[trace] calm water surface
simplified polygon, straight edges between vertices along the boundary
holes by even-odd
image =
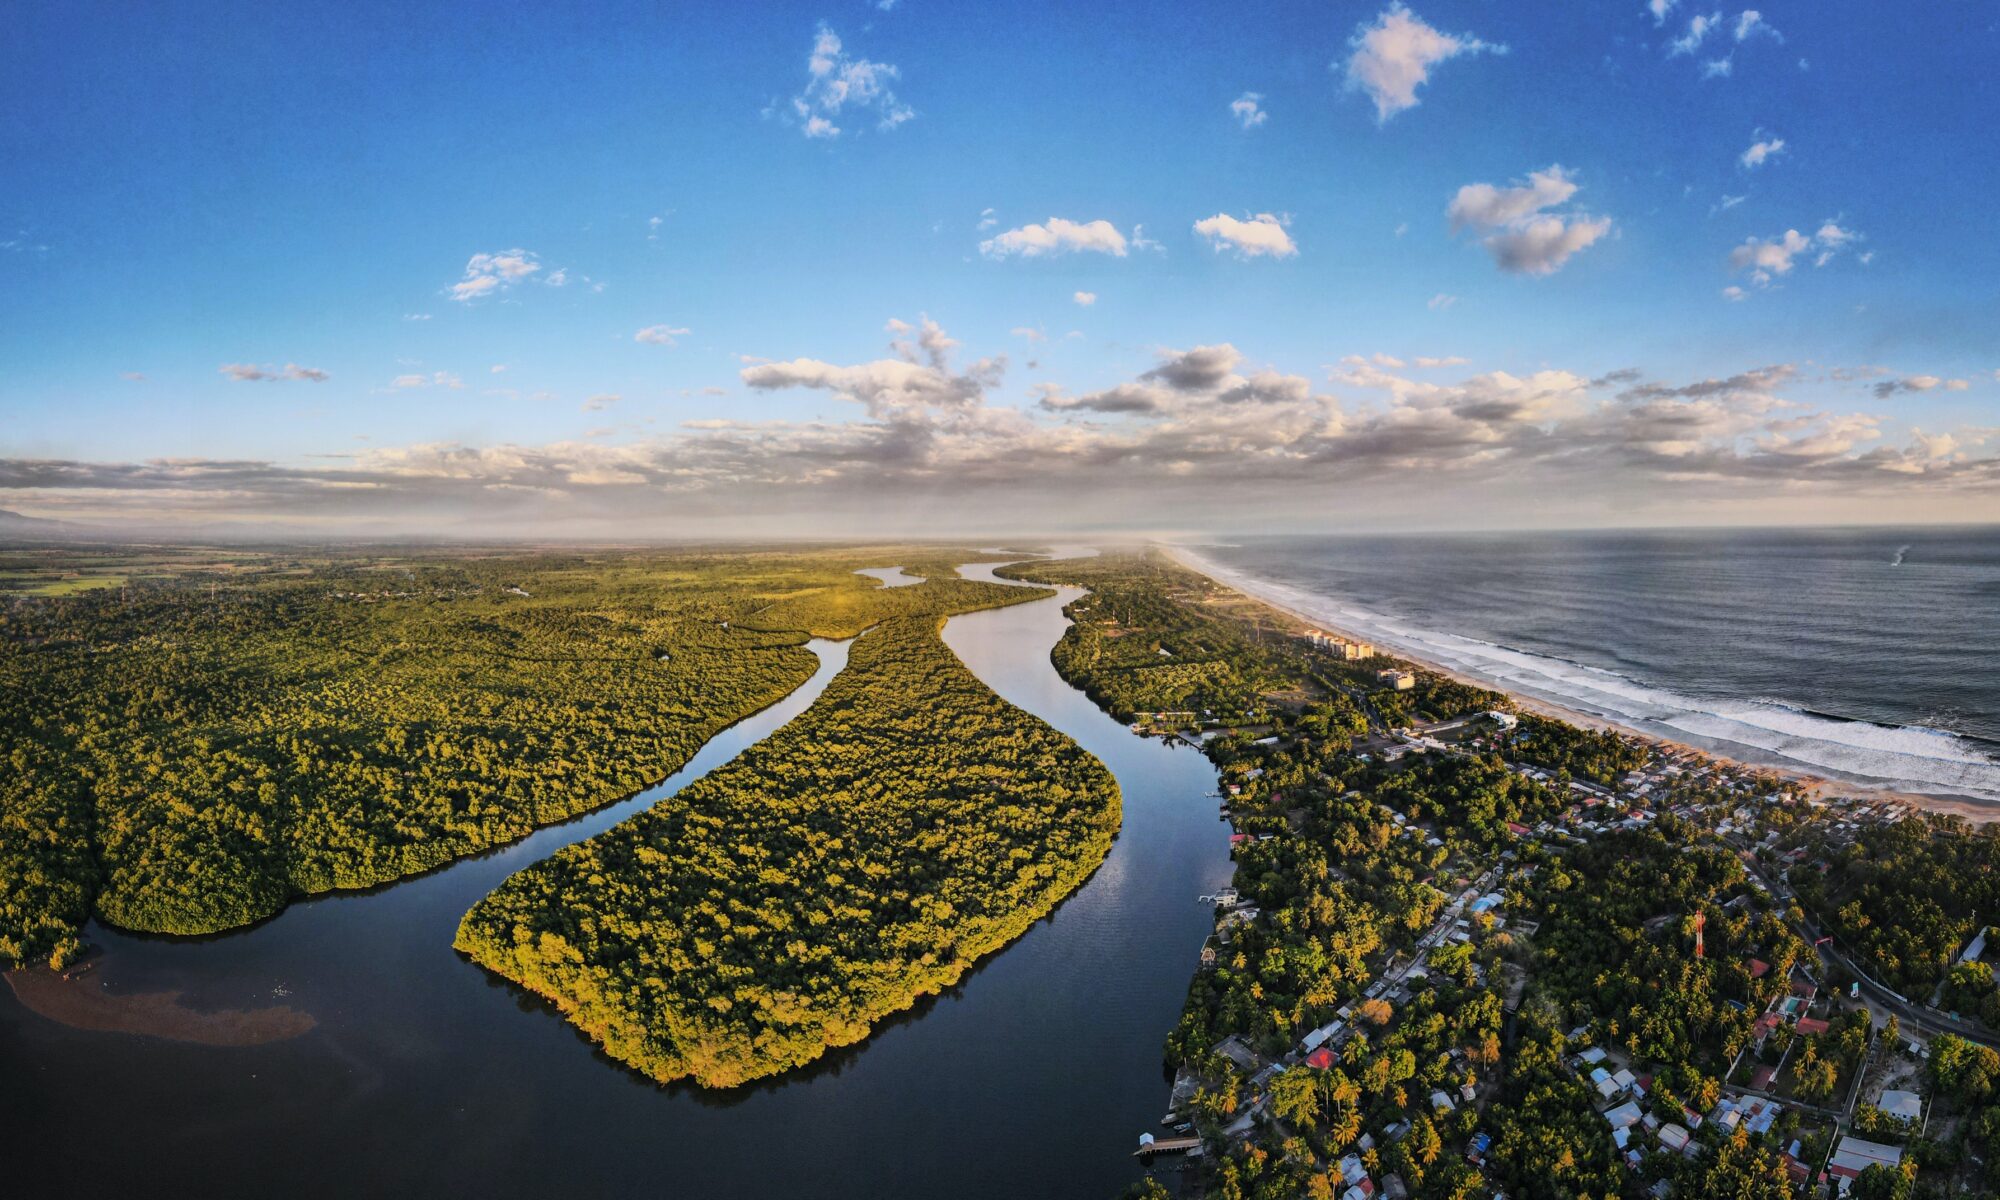
[[[1107,862],[1071,900],[947,994],[886,1025],[869,1041],[777,1082],[724,1094],[655,1085],[606,1060],[542,1003],[460,959],[450,945],[461,914],[509,874],[668,795],[799,714],[846,660],[846,644],[812,642],[822,667],[798,694],[716,737],[684,770],[644,795],[493,853],[381,891],[306,901],[252,930],[199,942],[139,938],[92,926],[89,938],[107,950],[96,977],[120,992],[180,990],[194,1007],[244,1008],[284,1003],[311,1013],[318,1027],[292,1041],[240,1049],[71,1030],[26,1011],[0,988],[0,1148],[16,1195],[397,1194],[923,1197],[1110,1196],[1136,1177],[1128,1152],[1166,1106],[1160,1056],[1210,920],[1195,898],[1228,880],[1226,828],[1216,820],[1213,770],[1196,752],[1134,737],[1056,676],[1047,654],[1068,623],[1059,608],[1080,592],[1066,588],[1061,598],[950,619],[945,640],[998,693],[1067,732],[1114,770],[1124,792],[1124,828]]]

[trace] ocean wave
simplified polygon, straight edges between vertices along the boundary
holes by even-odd
[[[1927,726],[1888,725],[1811,712],[1779,700],[1715,700],[1686,695],[1596,667],[1475,638],[1433,630],[1295,586],[1249,576],[1182,547],[1182,556],[1199,569],[1244,591],[1390,649],[1451,668],[1506,688],[1652,733],[1695,740],[1732,757],[1835,775],[1849,781],[1914,793],[1959,795],[2000,802],[2000,761],[1982,751],[1978,740]]]

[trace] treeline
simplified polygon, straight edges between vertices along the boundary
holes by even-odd
[[[768,738],[639,816],[514,875],[465,916],[456,944],[481,965],[551,999],[612,1056],[661,1081],[689,1077],[706,1086],[733,1086],[794,1067],[865,1037],[876,1021],[956,982],[971,963],[1017,937],[1083,881],[1107,854],[1120,817],[1116,782],[1100,764],[1060,732],[998,698],[959,662],[939,639],[940,617],[889,618],[854,643],[847,665],[810,709]]]
[[[325,556],[241,555],[128,589],[8,603],[0,614],[0,961],[68,961],[81,950],[76,931],[91,912],[126,928],[185,934],[222,930],[270,916],[296,895],[388,882],[488,848],[636,791],[676,770],[718,729],[785,696],[809,677],[817,661],[802,645],[808,631],[842,636],[912,608],[953,612],[1035,598],[1027,590],[953,579],[893,590],[853,573],[880,553],[850,550],[779,553]]]

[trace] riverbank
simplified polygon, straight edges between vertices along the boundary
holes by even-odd
[[[1904,791],[1831,777],[1793,765],[1719,749],[1715,745],[1667,737],[1567,705],[1520,692],[1501,682],[1466,672],[1396,647],[1393,656],[1454,680],[1507,695],[1521,710],[1593,730],[1609,730],[1640,740],[1663,751],[1701,754],[1727,764],[1770,773],[1807,787],[1820,799],[1896,804],[1909,809],[1956,816],[1978,825],[2000,821],[2000,807],[1976,798]],[[1318,628],[1356,641],[1371,642],[1377,639],[1335,625],[1286,603],[1274,589],[1253,577],[1222,567],[1189,548],[1158,542],[1157,547],[1179,565],[1253,601],[1301,628]]]

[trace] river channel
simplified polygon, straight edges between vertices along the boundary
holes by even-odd
[[[104,951],[90,985],[121,994],[176,992],[191,1009],[294,1008],[313,1019],[305,1033],[259,1045],[220,1046],[72,1028],[35,1014],[0,987],[0,1152],[19,1195],[398,1195],[758,1197],[1110,1197],[1138,1176],[1129,1152],[1166,1106],[1161,1043],[1175,1021],[1211,916],[1195,899],[1228,881],[1227,827],[1218,821],[1212,768],[1195,750],[1133,735],[1059,678],[1048,659],[1077,588],[1047,600],[951,618],[944,635],[953,652],[1000,695],[1069,734],[1116,773],[1124,796],[1124,824],[1108,860],[1070,900],[950,991],[881,1026],[870,1040],[775,1081],[725,1093],[654,1084],[603,1057],[543,1003],[461,959],[450,946],[460,916],[512,872],[655,803],[802,713],[846,661],[847,643],[813,641],[820,668],[794,695],[717,735],[677,774],[642,794],[490,853],[381,890],[308,899],[247,931],[201,940],[142,938],[92,924],[86,937]],[[988,563],[963,568],[967,578],[993,579]]]

